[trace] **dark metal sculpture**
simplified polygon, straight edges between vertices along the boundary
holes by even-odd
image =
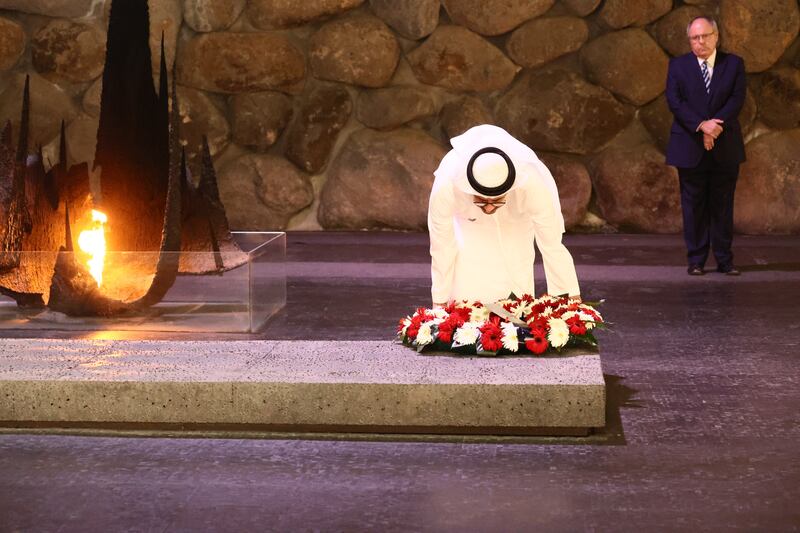
[[[83,163],[68,168],[66,139],[62,122],[59,161],[46,173],[41,154],[28,157],[29,88],[27,82],[23,99],[20,139],[15,153],[11,144],[11,128],[8,124],[0,137],[0,219],[4,224],[0,236],[0,292],[15,298],[19,305],[43,305],[71,315],[111,316],[139,311],[160,301],[180,274],[218,272],[242,263],[245,257],[232,238],[220,197],[208,145],[204,140],[200,181],[196,185],[191,181],[180,142],[178,100],[173,76],[171,103],[162,35],[159,92],[155,92],[150,61],[148,8],[146,0],[127,0],[113,3],[110,16],[99,128],[92,173],[99,175],[100,195],[91,195],[89,164]],[[107,250],[137,252],[125,265],[107,264],[107,269],[134,269],[139,278],[150,280],[132,289],[115,287],[127,277],[121,270],[99,289],[86,267],[75,258],[73,229],[88,218],[94,207],[108,214]],[[214,252],[199,261],[194,254],[180,254],[181,250]],[[19,254],[35,250],[52,250],[53,254]]]

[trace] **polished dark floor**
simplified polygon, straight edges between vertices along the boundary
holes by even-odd
[[[407,440],[281,436],[249,435],[256,438],[187,438],[0,434],[0,531],[358,531],[362,530],[453,531],[800,531],[800,269],[800,237],[738,237],[735,243],[740,279],[711,273],[697,279],[686,276],[681,242],[676,236],[567,236],[578,268],[585,299],[606,299],[600,310],[615,327],[601,336],[601,351],[608,390],[608,426],[586,439]],[[267,338],[344,339],[384,339],[391,336],[397,318],[428,302],[425,235],[385,233],[290,234],[288,256],[297,267],[290,278],[288,307],[258,336]]]

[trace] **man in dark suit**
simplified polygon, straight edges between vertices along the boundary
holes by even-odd
[[[738,118],[747,91],[743,58],[717,50],[719,34],[716,22],[709,17],[698,17],[691,21],[687,29],[692,52],[670,60],[666,90],[667,103],[674,116],[666,158],[667,164],[677,167],[679,174],[685,243],[687,247],[688,271],[689,275],[702,275],[710,247],[713,251],[717,265],[717,271],[730,275],[738,275],[732,255],[734,193],[740,164],[745,160],[744,145]]]

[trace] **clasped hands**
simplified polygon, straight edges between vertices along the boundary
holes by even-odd
[[[703,132],[703,138],[704,148],[707,150],[711,150],[714,146],[715,141],[723,131],[722,125],[724,120],[714,118],[712,119],[701,122],[698,129]]]

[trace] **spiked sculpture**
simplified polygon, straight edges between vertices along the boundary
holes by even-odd
[[[83,163],[68,167],[65,131],[62,123],[59,161],[46,173],[41,154],[28,156],[29,85],[24,90],[19,143],[14,151],[10,123],[0,137],[0,217],[4,224],[0,232],[0,292],[14,298],[19,305],[46,306],[71,315],[109,316],[141,310],[160,301],[180,273],[195,274],[219,271],[239,265],[245,258],[233,240],[219,195],[208,145],[204,141],[200,179],[197,186],[191,181],[180,144],[178,99],[174,77],[170,96],[162,36],[159,92],[155,91],[151,69],[147,0],[127,0],[113,3],[110,16],[99,128],[92,174],[99,176],[99,195],[91,195],[89,164]],[[113,253],[106,269],[111,273],[101,289],[83,264],[75,260],[73,231],[86,225],[94,208],[108,215],[108,251],[139,252],[127,255],[125,265],[115,265]],[[181,251],[210,251],[207,261],[180,255]],[[27,254],[19,252],[50,250],[53,254]],[[149,280],[131,287],[131,279]]]

